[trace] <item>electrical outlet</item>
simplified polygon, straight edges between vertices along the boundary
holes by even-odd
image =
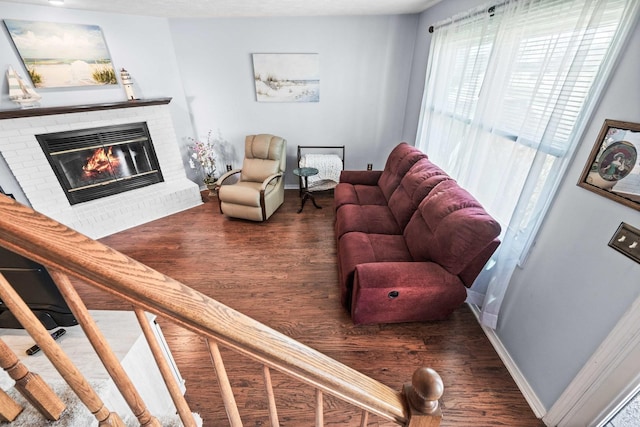
[[[367,170],[371,171],[372,170],[372,166],[374,166],[370,163],[368,163],[367,166]]]
[[[231,164],[227,164],[226,166],[226,170],[229,171],[233,170],[232,169],[232,165]]]
[[[633,227],[623,222],[622,222],[614,234],[609,243],[609,246],[622,253],[640,264],[640,230]]]

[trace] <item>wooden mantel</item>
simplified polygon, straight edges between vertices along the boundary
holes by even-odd
[[[0,110],[0,120],[7,119],[44,116],[49,115],[63,114],[114,109],[160,105],[168,104],[172,98],[168,97],[164,98],[160,98],[139,100],[123,101],[104,103],[67,106],[45,107],[5,110]]]

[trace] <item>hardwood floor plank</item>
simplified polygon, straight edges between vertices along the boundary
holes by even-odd
[[[448,320],[437,322],[353,326],[348,313],[340,305],[333,224],[332,194],[320,194],[315,197],[323,210],[307,205],[301,214],[296,214],[299,205],[298,190],[287,190],[284,204],[266,223],[254,223],[226,218],[219,213],[217,199],[209,200],[201,206],[104,238],[102,242],[278,330],[399,391],[419,366],[431,366],[442,376],[445,385],[442,426],[544,426],[542,422],[536,418],[468,308],[462,305]],[[161,318],[159,322],[186,383],[186,397],[193,411],[200,413],[206,426],[228,426],[213,368],[203,339]],[[263,367],[220,347],[245,426],[268,426],[268,410],[262,374]],[[272,378],[281,425],[294,427],[314,425],[315,390],[272,370]],[[325,419],[328,426],[359,426],[361,411],[325,394]],[[128,305],[81,283],[74,283],[90,309],[131,309]],[[396,425],[371,415],[368,426],[390,426]]]

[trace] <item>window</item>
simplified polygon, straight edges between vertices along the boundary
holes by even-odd
[[[455,17],[439,25],[432,38],[417,144],[429,157],[472,193],[503,226],[502,243],[492,263],[492,271],[484,271],[470,291],[470,301],[483,307],[483,324],[496,327],[499,306],[515,266],[523,262],[537,230],[583,131],[617,55],[634,21],[640,2],[629,0],[512,0],[488,9],[482,8]]]

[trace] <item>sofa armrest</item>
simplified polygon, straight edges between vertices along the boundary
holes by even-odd
[[[348,183],[354,185],[377,185],[379,179],[382,174],[382,171],[369,171],[367,170],[363,171],[359,170],[355,171],[351,170],[343,170],[340,175],[340,183]]]
[[[473,259],[468,264],[459,274],[461,279],[467,288],[471,287],[476,279],[482,271],[489,260],[500,244],[500,240],[496,238]]]
[[[436,263],[430,262],[382,262],[356,265],[351,303],[351,316],[355,324],[389,323],[436,320],[444,319],[466,300],[466,289],[459,277],[450,273]]]

